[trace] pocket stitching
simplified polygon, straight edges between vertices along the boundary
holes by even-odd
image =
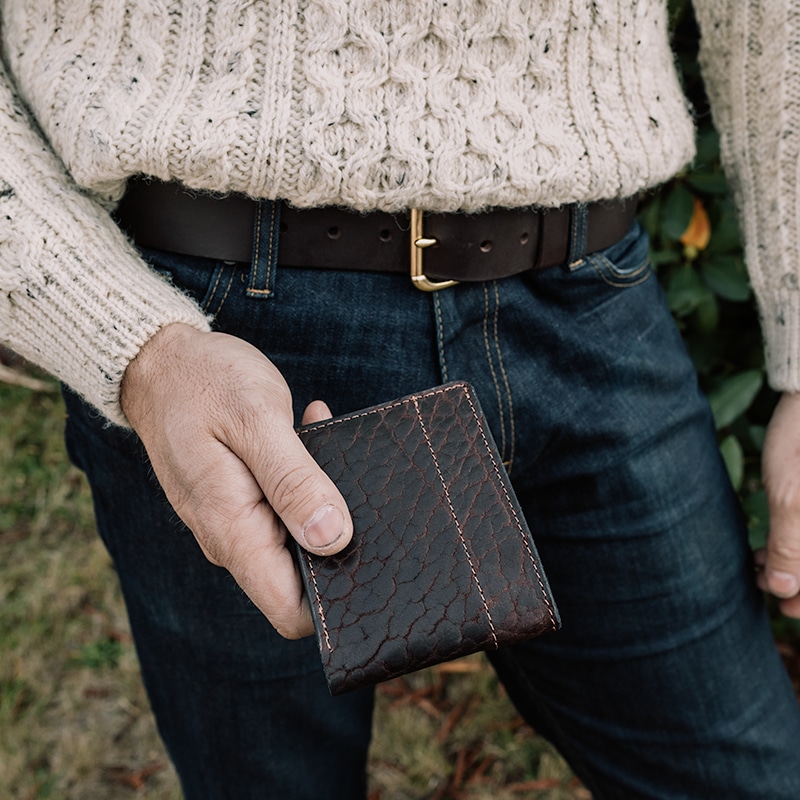
[[[611,286],[622,288],[636,286],[647,280],[651,274],[651,262],[648,255],[639,266],[625,273],[618,272],[611,261],[601,254],[590,254],[586,260],[591,263],[594,269],[604,282]]]

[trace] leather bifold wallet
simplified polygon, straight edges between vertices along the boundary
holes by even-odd
[[[559,628],[559,616],[533,541],[472,387],[457,381],[362,411],[299,428],[298,434],[308,450],[341,491],[354,519],[354,538],[341,553],[321,558],[298,547],[299,562],[314,619],[316,635],[330,692],[335,695],[471,653],[517,642]]]

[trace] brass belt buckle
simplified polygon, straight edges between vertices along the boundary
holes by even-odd
[[[410,258],[410,274],[413,285],[421,291],[432,292],[458,284],[456,280],[433,281],[423,274],[423,250],[438,243],[436,238],[426,238],[423,233],[423,213],[420,209],[412,208],[410,212],[410,235],[411,239]]]

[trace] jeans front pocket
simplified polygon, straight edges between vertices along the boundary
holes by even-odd
[[[592,268],[603,281],[611,286],[622,288],[642,283],[650,277],[652,270],[647,237],[642,235],[642,229],[637,220],[630,230],[621,240],[607,248],[587,255],[576,268]]]
[[[238,277],[244,275],[249,265],[239,263],[179,254],[145,248],[140,248],[140,252],[151,268],[172,284],[183,291],[195,300],[206,313],[216,315],[221,311]]]

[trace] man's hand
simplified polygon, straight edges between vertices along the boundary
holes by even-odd
[[[784,394],[778,404],[769,425],[763,451],[763,474],[770,514],[770,530],[766,549],[758,551],[755,555],[759,571],[758,584],[761,589],[781,598],[780,609],[789,616],[800,618],[800,394]]]
[[[346,504],[333,483],[313,461],[294,432],[291,397],[288,386],[274,365],[249,343],[225,334],[200,332],[178,322],[162,329],[145,345],[125,373],[120,404],[145,446],[154,470],[173,508],[194,534],[206,557],[214,564],[225,567],[282,636],[296,639],[313,632],[310,612],[287,541],[287,532],[306,548],[321,555],[340,551],[352,537],[352,523]],[[306,411],[303,422],[317,421],[331,415],[323,403],[312,403]]]

